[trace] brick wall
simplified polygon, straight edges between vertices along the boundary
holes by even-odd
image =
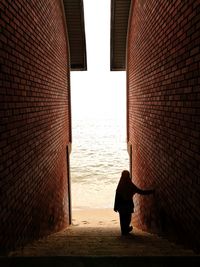
[[[1,0],[0,7],[2,11],[0,20],[2,25],[1,32],[1,54],[0,127],[0,171],[1,175],[0,184],[0,239],[1,249],[12,249],[17,245],[21,245],[31,240],[60,229],[68,224],[69,216],[67,188],[67,174],[68,168],[66,160],[66,148],[70,141],[70,127],[69,64],[66,29],[61,1],[57,0],[20,0],[16,1],[8,0]]]
[[[199,248],[200,233],[199,229],[200,221],[200,104],[200,1],[172,0],[168,1],[158,0],[134,0],[132,5],[130,18],[127,53],[128,132],[129,145],[132,146],[132,172],[133,180],[140,188],[147,188],[156,187],[156,196],[135,196],[136,210],[133,223],[145,230],[166,232],[169,236],[176,237],[187,245]]]

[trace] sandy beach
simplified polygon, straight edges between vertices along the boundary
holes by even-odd
[[[84,227],[119,227],[119,217],[118,213],[114,212],[114,210],[112,209],[85,209],[81,210],[75,209],[76,210],[72,210],[72,225],[77,226]]]

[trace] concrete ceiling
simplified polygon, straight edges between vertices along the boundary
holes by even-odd
[[[111,71],[124,71],[126,68],[126,42],[128,25],[129,15],[131,0],[111,0],[111,34],[110,55],[110,67]]]
[[[66,20],[68,32],[70,51],[70,56],[71,70],[82,71],[87,70],[86,44],[85,35],[84,17],[83,0],[63,0],[66,18]]]
[[[87,69],[86,39],[85,34],[84,15],[83,0],[63,0],[66,17],[66,21],[67,25],[69,41],[70,50],[70,54],[71,70],[82,71]],[[110,67],[111,71],[124,71],[126,68],[126,43],[129,14],[131,0],[111,0],[111,20],[110,53]]]

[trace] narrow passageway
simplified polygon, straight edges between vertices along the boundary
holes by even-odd
[[[200,201],[199,197],[200,185],[200,53],[200,1],[111,0],[113,1],[60,0],[18,1],[7,0],[1,2],[1,59],[2,63],[0,82],[2,86],[0,93],[0,254],[8,256],[0,258],[0,266],[40,266],[29,262],[32,257],[41,262],[42,258],[49,258],[48,266],[85,266],[85,258],[90,262],[97,259],[99,266],[105,267],[105,257],[109,266],[123,266],[124,260],[132,265],[137,256],[161,257],[176,256],[192,256],[200,251]],[[118,214],[104,210],[104,215],[93,211],[89,214],[83,213],[77,218],[75,208],[111,208],[118,177],[118,171],[128,168],[133,182],[141,189],[155,188],[155,198],[144,198],[138,195],[134,196],[135,209],[132,223],[140,229],[147,230],[148,234],[136,229],[126,239],[120,235]],[[90,129],[83,117],[87,107],[90,115],[94,116],[96,109],[103,119],[102,125],[109,125],[108,131],[95,131],[94,123]],[[114,129],[110,122],[106,124],[109,113],[111,119],[115,118],[125,136],[123,150],[126,154],[125,165],[120,158],[120,131]],[[77,75],[76,82],[81,82],[76,95],[70,72],[88,70],[89,83],[84,85]],[[75,106],[71,100],[75,96],[79,114],[84,125],[74,130]],[[78,130],[85,139],[82,151],[78,149],[73,165],[74,144],[81,144]],[[50,265],[53,255],[58,261],[63,255],[63,262]],[[124,73],[123,88],[116,77],[120,76],[120,72]],[[104,2],[109,5],[101,11],[98,5]],[[191,266],[197,266],[190,261],[194,257],[187,257],[186,262]],[[89,25],[93,28],[95,34],[87,34]],[[87,10],[91,11],[91,22],[87,23],[88,14]],[[89,162],[95,167],[93,173],[88,168]],[[170,239],[180,242],[180,246],[169,242]],[[17,260],[23,260],[27,257],[27,262],[15,264]],[[120,264],[112,264],[116,258],[122,260]],[[79,159],[80,154],[86,161],[81,165]],[[91,135],[87,135],[82,131],[85,126]],[[111,127],[117,135],[117,140],[110,132]],[[83,9],[83,3],[89,2],[88,9]],[[119,94],[118,85],[123,92],[123,98]],[[97,101],[90,101],[94,94]],[[95,22],[98,16],[100,28]],[[93,51],[91,64],[89,53]],[[136,263],[144,263],[142,257]],[[163,237],[151,234],[154,231]],[[101,38],[107,34],[107,41]],[[150,266],[148,260],[143,266]],[[103,65],[103,55],[107,61]],[[101,44],[99,50],[95,43]],[[89,96],[85,94],[90,87]],[[171,266],[163,262],[162,266]],[[77,176],[77,169],[82,176]],[[102,140],[103,135],[108,142]],[[192,250],[184,249],[184,245]],[[100,123],[96,116],[94,120]],[[109,160],[105,160],[106,153]]]

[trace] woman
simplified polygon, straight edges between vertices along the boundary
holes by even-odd
[[[134,207],[133,198],[134,194],[137,193],[142,195],[146,195],[154,193],[155,190],[142,190],[137,187],[132,183],[129,171],[125,170],[122,173],[121,177],[116,190],[114,209],[115,212],[119,212],[120,220],[121,231],[122,235],[127,235],[133,229],[130,225],[131,220],[131,216],[134,211]]]

